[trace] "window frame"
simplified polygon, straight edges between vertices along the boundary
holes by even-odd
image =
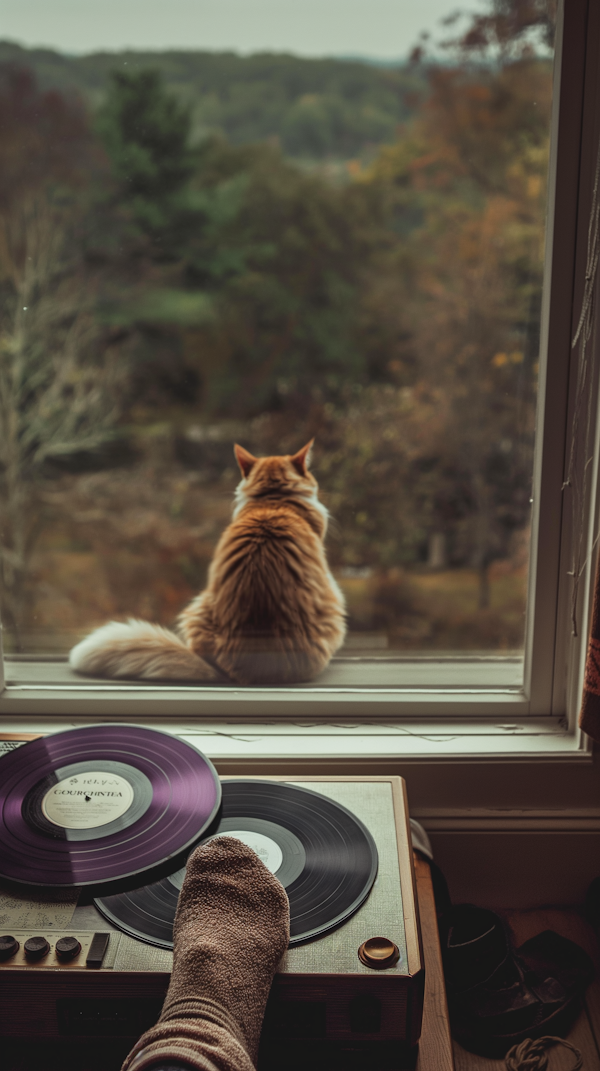
[[[570,346],[583,291],[588,225],[598,133],[600,48],[599,15],[590,0],[559,0],[554,86],[545,278],[542,308],[539,393],[534,476],[532,537],[523,686],[468,684],[470,659],[452,658],[447,677],[429,684],[425,670],[418,684],[387,686],[319,683],[285,688],[132,684],[77,681],[48,670],[55,662],[26,659],[0,663],[0,714],[10,719],[40,716],[145,719],[194,719],[195,724],[236,720],[257,724],[293,724],[310,719],[316,726],[350,721],[362,725],[392,723],[423,726],[423,719],[429,720],[431,736],[448,733],[434,726],[468,724],[471,735],[478,724],[489,749],[498,752],[498,739],[487,729],[499,720],[516,731],[528,736],[528,726],[538,726],[524,755],[544,754],[542,739],[554,734],[551,753],[590,756],[589,744],[574,727],[581,687],[595,558],[593,532],[598,522],[598,421],[594,415],[594,468],[586,493],[584,523],[587,527],[588,554],[581,582],[577,638],[569,635],[571,517],[563,486],[571,433],[579,356]],[[368,675],[377,678],[377,660],[372,660]],[[594,414],[597,410],[598,381],[594,377]],[[439,672],[444,660],[428,659]],[[405,669],[416,662],[397,660]],[[491,665],[499,659],[476,660]]]

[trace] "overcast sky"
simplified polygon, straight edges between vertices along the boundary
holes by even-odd
[[[0,37],[26,45],[47,46],[66,52],[81,53],[99,50],[176,48],[220,50],[229,49],[246,53],[264,50],[289,51],[308,56],[329,55],[355,55],[379,58],[403,58],[416,42],[421,31],[439,31],[439,20],[457,9],[474,10],[489,6],[484,0],[0,0]]]

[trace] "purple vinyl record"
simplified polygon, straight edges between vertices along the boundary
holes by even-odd
[[[104,724],[64,731],[29,742],[3,758],[0,764],[0,876],[20,883],[52,887],[101,884],[145,873],[169,861],[195,843],[216,816],[221,800],[220,782],[211,762],[193,746],[170,734],[126,724]]]

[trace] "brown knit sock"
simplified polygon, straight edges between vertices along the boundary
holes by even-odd
[[[232,837],[221,837],[195,850],[188,862],[187,871],[179,899],[174,927],[174,965],[170,984],[159,1022],[142,1036],[124,1063],[122,1071],[142,1071],[157,1064],[177,1060],[201,1071],[254,1071],[265,1006],[276,968],[289,942],[289,906],[285,890],[251,849]]]

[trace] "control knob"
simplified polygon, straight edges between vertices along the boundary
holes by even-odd
[[[81,950],[81,945],[77,938],[70,936],[58,939],[55,946],[56,955],[61,962],[68,962],[77,956]]]
[[[50,949],[49,942],[42,936],[28,938],[24,945],[25,956],[30,960],[36,960],[41,959],[49,953]]]
[[[396,965],[400,957],[400,952],[396,944],[388,938],[382,937],[374,937],[363,942],[358,951],[359,958],[364,965],[376,970],[384,970]]]
[[[0,962],[7,960],[14,956],[21,946],[14,936],[10,935],[4,935],[0,937]]]

